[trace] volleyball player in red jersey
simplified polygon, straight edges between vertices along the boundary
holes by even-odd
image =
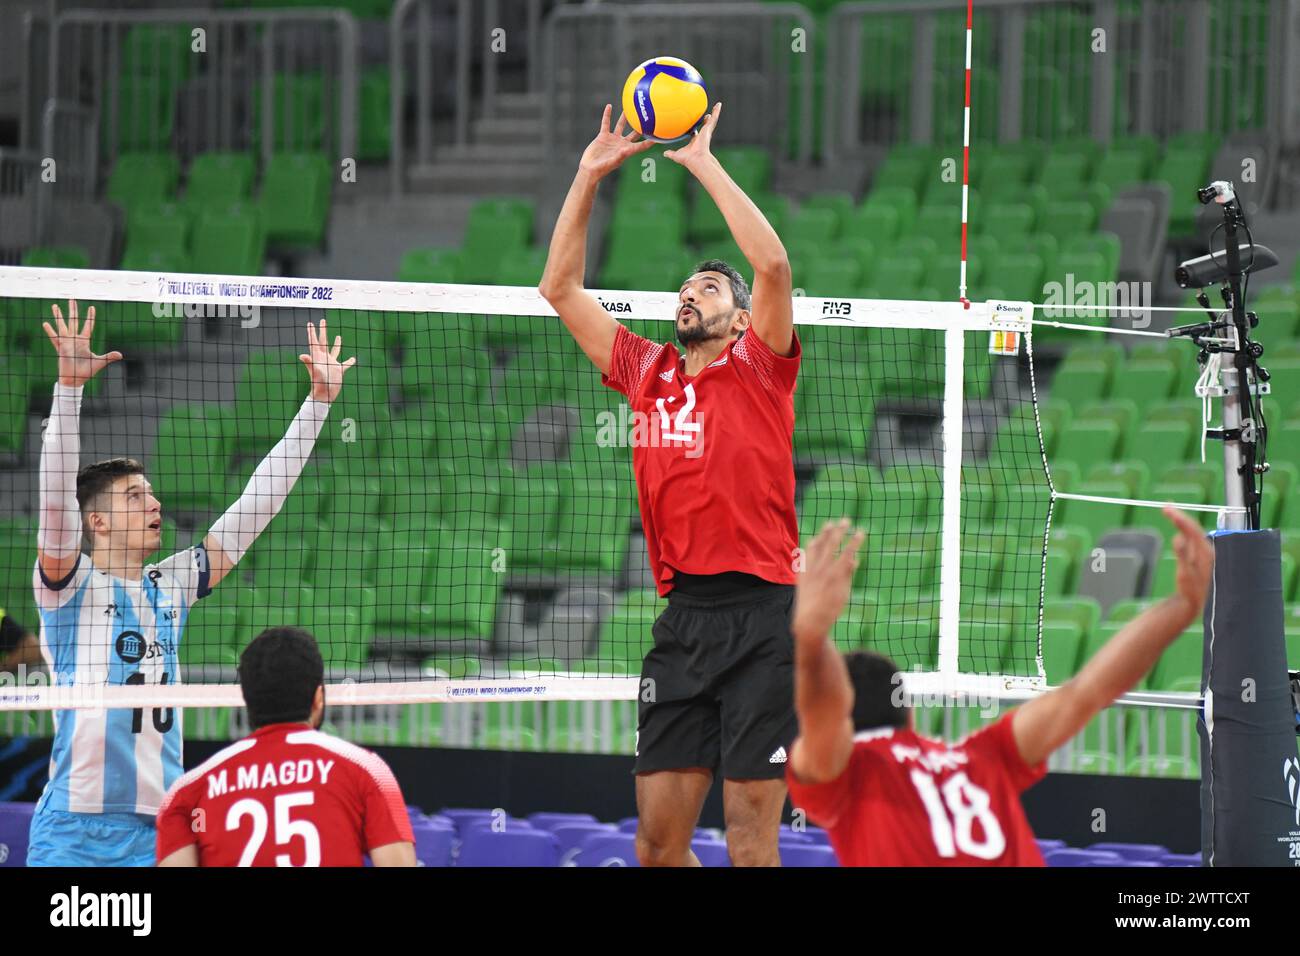
[[[415,866],[414,836],[401,791],[386,763],[374,753],[318,731],[324,713],[323,662],[314,638],[302,629],[281,626],[263,631],[241,654],[239,676],[253,732],[179,778],[164,798],[157,819],[157,856],[160,866],[361,866],[367,853],[375,866]]]
[[[611,107],[606,106],[597,137],[586,150],[557,221],[540,290],[601,374],[603,383],[627,396],[633,415],[651,425],[632,454],[641,518],[659,594],[668,596],[668,607],[652,628],[655,644],[643,661],[635,768],[639,821],[637,848],[641,865],[698,865],[689,844],[715,772],[723,775],[727,844],[734,865],[779,865],[776,839],[785,798],[784,766],[794,734],[792,641],[789,628],[798,542],[793,461],[794,391],[801,350],[794,332],[791,275],[785,249],[769,223],[713,156],[709,144],[722,107],[717,104],[687,146],[663,154],[689,169],[718,205],[741,252],[754,269],[753,294],[735,268],[717,259],[702,263],[680,288],[675,328],[680,349],[641,338],[616,321],[583,286],[587,227],[598,181],[651,144],[624,133],[624,117],[610,130]]]
[[[893,662],[875,653],[839,654],[827,636],[849,597],[861,531],[843,546],[848,520],[826,526],[807,548],[805,569],[798,582],[794,624],[799,732],[787,771],[792,802],[829,831],[833,847],[843,865],[860,866],[1041,866],[1043,862],[1018,796],[1044,776],[1046,757],[1081,731],[1095,715],[1136,684],[1151,669],[1166,648],[1201,615],[1213,566],[1213,551],[1201,527],[1171,507],[1165,512],[1178,529],[1172,546],[1177,557],[1176,592],[1123,627],[1068,682],[1013,709],[992,724],[951,745],[915,734]]]

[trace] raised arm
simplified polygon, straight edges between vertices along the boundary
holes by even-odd
[[[39,492],[38,559],[44,577],[51,583],[62,581],[75,567],[81,551],[82,525],[76,494],[76,483],[80,460],[79,423],[80,404],[85,383],[106,366],[121,359],[121,353],[116,351],[100,356],[93,353],[90,344],[95,322],[95,310],[93,305],[88,311],[84,325],[79,327],[77,301],[69,300],[66,320],[57,304],[51,306],[55,324],[43,323],[43,327],[58,356],[58,373],[49,420],[43,435],[39,467]]]
[[[665,156],[685,166],[699,181],[719,208],[738,247],[755,271],[752,298],[751,327],[776,354],[787,357],[793,352],[793,310],[791,270],[786,251],[780,239],[761,211],[734,181],[711,152],[711,137],[721,112],[722,103],[718,102],[687,146],[681,149],[665,151]]]
[[[606,104],[597,136],[583,153],[578,170],[556,222],[539,291],[552,306],[584,352],[603,374],[609,372],[613,345],[619,324],[584,287],[585,262],[589,220],[599,182],[630,156],[648,149],[653,143],[639,139],[639,133],[624,137],[625,117],[621,115],[613,131],[609,127],[612,107]]]
[[[257,467],[240,497],[213,525],[204,541],[209,563],[209,587],[213,589],[237,563],[278,512],[294,486],[311,454],[331,405],[341,389],[344,373],[356,363],[355,357],[340,363],[341,337],[336,336],[332,348],[329,343],[326,320],[322,318],[318,330],[308,322],[309,351],[298,358],[307,366],[311,383],[310,394],[290,424],[285,435]]]
[[[1172,545],[1177,558],[1176,592],[1125,625],[1064,685],[1018,707],[1013,716],[1013,730],[1018,749],[1026,763],[1036,765],[1081,731],[1096,714],[1132,687],[1152,668],[1166,648],[1199,617],[1207,594],[1213,566],[1213,550],[1200,526],[1172,507],[1164,511],[1178,529]]]
[[[837,524],[827,523],[806,549],[805,569],[798,579],[792,628],[795,642],[795,702],[800,732],[792,751],[792,768],[798,780],[812,785],[836,779],[845,770],[852,752],[854,694],[843,657],[830,639],[831,629],[847,602],[864,534],[859,530],[840,548],[849,525],[846,518]]]

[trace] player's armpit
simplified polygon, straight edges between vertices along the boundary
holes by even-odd
[[[217,585],[234,567],[234,563],[224,551],[215,536],[208,534],[204,539],[203,545],[206,552],[209,569],[208,586],[209,590],[214,589]]]
[[[826,732],[810,734],[802,732],[792,747],[791,768],[799,782],[811,785],[827,783],[838,779],[847,769],[853,750],[853,731],[851,719],[844,719],[842,726]]]
[[[612,353],[619,326],[618,321],[611,316],[594,296],[579,286],[571,286],[561,290],[544,290],[542,294],[556,311],[581,349],[603,374],[609,374],[612,363]]]
[[[751,328],[778,357],[790,357],[793,352],[793,327],[792,274],[788,260],[784,259],[761,270],[756,269],[752,298]]]
[[[1056,750],[1082,731],[1099,709],[1083,699],[1071,681],[1062,686],[1018,706],[1012,713],[1012,729],[1017,749],[1027,765],[1034,766],[1045,760]]]
[[[194,843],[176,850],[157,863],[158,867],[199,867],[197,847]]]
[[[413,844],[409,842],[398,842],[379,847],[373,848],[368,852],[374,867],[415,867],[417,863]]]

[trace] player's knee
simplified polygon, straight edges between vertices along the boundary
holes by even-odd
[[[638,830],[636,837],[636,850],[639,864],[643,867],[657,867],[686,865],[689,841],[674,840],[664,835],[648,831],[643,827]]]
[[[742,825],[728,827],[726,833],[729,856],[734,867],[746,867],[779,866],[779,858],[777,833],[775,828]]]

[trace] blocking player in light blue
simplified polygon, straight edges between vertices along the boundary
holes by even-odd
[[[57,304],[44,329],[58,355],[58,378],[40,455],[40,516],[33,586],[41,618],[40,647],[57,685],[170,685],[179,682],[178,651],[190,608],[220,583],[278,512],[309,458],[346,371],[356,360],[339,361],[340,338],[330,346],[323,318],[318,329],[308,324],[309,351],[299,357],[309,371],[310,393],[280,441],[257,467],[240,498],[215,522],[201,543],[152,565],[144,562],[161,545],[162,511],[139,461],[119,457],[80,468],[79,409],[84,384],[122,356],[118,351],[96,356],[90,346],[95,309],[79,324],[77,302],[69,301],[66,320]],[[32,821],[27,865],[52,866],[152,865],[155,857],[154,819],[165,792],[182,773],[181,720],[174,709],[58,710],[50,774]],[[83,531],[90,543],[90,553],[82,554]]]

